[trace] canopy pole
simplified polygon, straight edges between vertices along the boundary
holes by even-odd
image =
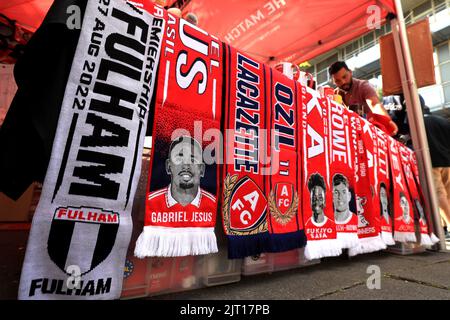
[[[395,5],[397,14],[397,18],[392,20],[391,23],[395,47],[399,68],[404,96],[406,101],[408,121],[412,140],[417,159],[420,179],[424,194],[426,210],[431,213],[434,231],[441,241],[433,247],[436,250],[446,250],[445,239],[441,221],[432,172],[432,167],[428,144],[416,81],[407,34],[401,2],[400,0],[395,0]]]

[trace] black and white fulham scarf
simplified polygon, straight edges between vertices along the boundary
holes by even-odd
[[[66,87],[49,165],[44,183],[43,192],[33,220],[22,271],[18,299],[118,299],[121,292],[125,258],[132,230],[131,210],[135,191],[140,172],[141,157],[148,113],[160,54],[161,39],[165,24],[161,8],[151,5],[147,8],[139,9],[121,0],[109,1],[88,0],[80,36]]]

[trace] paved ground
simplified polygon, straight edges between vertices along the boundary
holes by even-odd
[[[343,256],[335,258],[322,259],[322,263],[306,267],[260,275],[242,276],[240,281],[235,283],[152,297],[148,299],[187,299],[234,300],[261,300],[328,299],[450,299],[450,253],[427,251],[419,254],[403,256],[384,252],[362,255],[349,259]],[[27,236],[27,232],[18,230],[0,231],[0,299],[16,299],[18,284]],[[367,284],[369,276],[368,270],[370,266],[380,267],[380,289],[369,290]]]
[[[343,257],[323,259],[320,264],[302,268],[262,275],[244,276],[237,283],[154,297],[151,299],[190,299],[233,300],[265,300],[324,299],[413,299],[417,300],[440,299],[450,300],[450,253],[439,253],[427,251],[416,255],[408,256],[401,256],[383,252],[358,256],[349,260]],[[378,266],[381,272],[380,289],[369,290],[367,286],[368,277],[372,275],[366,273],[369,266]]]

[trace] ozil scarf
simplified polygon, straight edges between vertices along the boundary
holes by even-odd
[[[374,126],[373,127],[373,132],[375,152],[376,156],[375,161],[374,187],[374,193],[373,210],[378,213],[380,224],[381,238],[386,245],[396,245],[393,236],[393,222],[392,218],[393,214],[391,192],[390,168],[389,153],[389,143],[388,136],[380,129]]]
[[[410,149],[403,145],[399,145],[400,151],[400,155],[402,160],[403,170],[411,199],[415,213],[416,220],[419,224],[421,238],[420,243],[422,245],[432,245],[439,241],[439,240],[431,231],[427,222],[427,219],[429,222],[428,216],[425,212],[425,209],[423,205],[423,199],[416,184],[416,183],[412,167],[413,167],[414,162],[413,158],[414,152]]]
[[[345,108],[332,100],[326,99],[325,102],[329,103],[328,122],[328,152],[330,172],[330,182],[331,190],[334,215],[334,220],[336,224],[337,239],[341,242],[343,248],[349,248],[358,245],[358,217],[356,213],[354,192],[355,186],[355,168],[356,138],[356,129],[351,124],[352,113]]]
[[[349,256],[386,249],[386,245],[380,235],[380,219],[378,215],[378,211],[374,204],[376,200],[374,196],[375,175],[374,142],[376,142],[374,135],[373,125],[353,112],[352,120],[352,127],[356,126],[357,135],[356,172],[356,182],[355,195],[357,204],[358,222],[358,234],[359,240],[358,245],[349,249]]]
[[[326,100],[320,97],[318,92],[307,87],[302,87],[302,112],[303,162],[303,176],[302,180],[303,188],[303,197],[302,206],[304,226],[307,239],[307,245],[305,249],[305,256],[308,260],[331,256],[339,256],[342,252],[342,247],[341,243],[337,238],[332,203],[332,198],[330,182],[328,119],[329,108]]]
[[[214,228],[216,220],[218,185],[218,157],[220,138],[222,72],[222,46],[218,40],[197,27],[168,13],[166,33],[163,42],[158,79],[154,124],[152,137],[153,151],[147,196],[144,229],[136,242],[135,253],[136,257],[157,256],[179,256],[209,254],[218,251]]]
[[[300,136],[301,132],[299,124],[301,120],[300,118],[299,105],[301,97],[298,93],[300,86],[298,82],[291,80],[280,72],[267,68],[267,83],[270,89],[270,103],[266,111],[266,118],[269,124],[268,144],[270,148],[270,162],[266,162],[269,167],[269,173],[266,177],[266,195],[268,199],[268,225],[272,252],[286,251],[305,246],[306,238],[303,229],[300,201],[301,197],[300,183],[301,179],[301,141]]]
[[[394,240],[400,242],[416,242],[415,230],[413,214],[413,209],[404,175],[399,152],[399,147],[400,143],[392,138],[388,136],[389,149],[389,153],[391,173],[394,220],[393,224],[394,232]]]
[[[268,136],[266,131],[267,121],[265,111],[269,100],[265,78],[267,70],[265,66],[225,44],[225,63],[226,67],[225,78],[226,93],[224,107],[224,158],[222,207],[223,227],[228,240],[228,256],[232,259],[255,255],[264,252],[270,251],[271,246],[268,227],[267,211],[268,207],[266,193],[266,175],[270,174],[270,169],[265,164],[268,159],[265,154],[268,150],[267,143]]]
[[[122,1],[88,1],[81,32],[66,86],[50,161],[44,182],[42,194],[34,216],[23,266],[19,290],[19,299],[115,299],[120,297],[125,259],[132,229],[131,211],[136,188],[139,177],[146,122],[153,91],[154,77],[159,59],[160,45],[164,24],[161,8],[151,6],[146,10],[140,10]]]

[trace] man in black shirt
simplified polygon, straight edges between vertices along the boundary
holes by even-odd
[[[425,126],[433,170],[433,175],[439,202],[441,217],[444,223],[442,224],[446,227],[450,225],[450,121],[443,117],[436,115],[432,115],[427,107],[423,108]],[[450,236],[446,229],[446,238],[450,238]]]

